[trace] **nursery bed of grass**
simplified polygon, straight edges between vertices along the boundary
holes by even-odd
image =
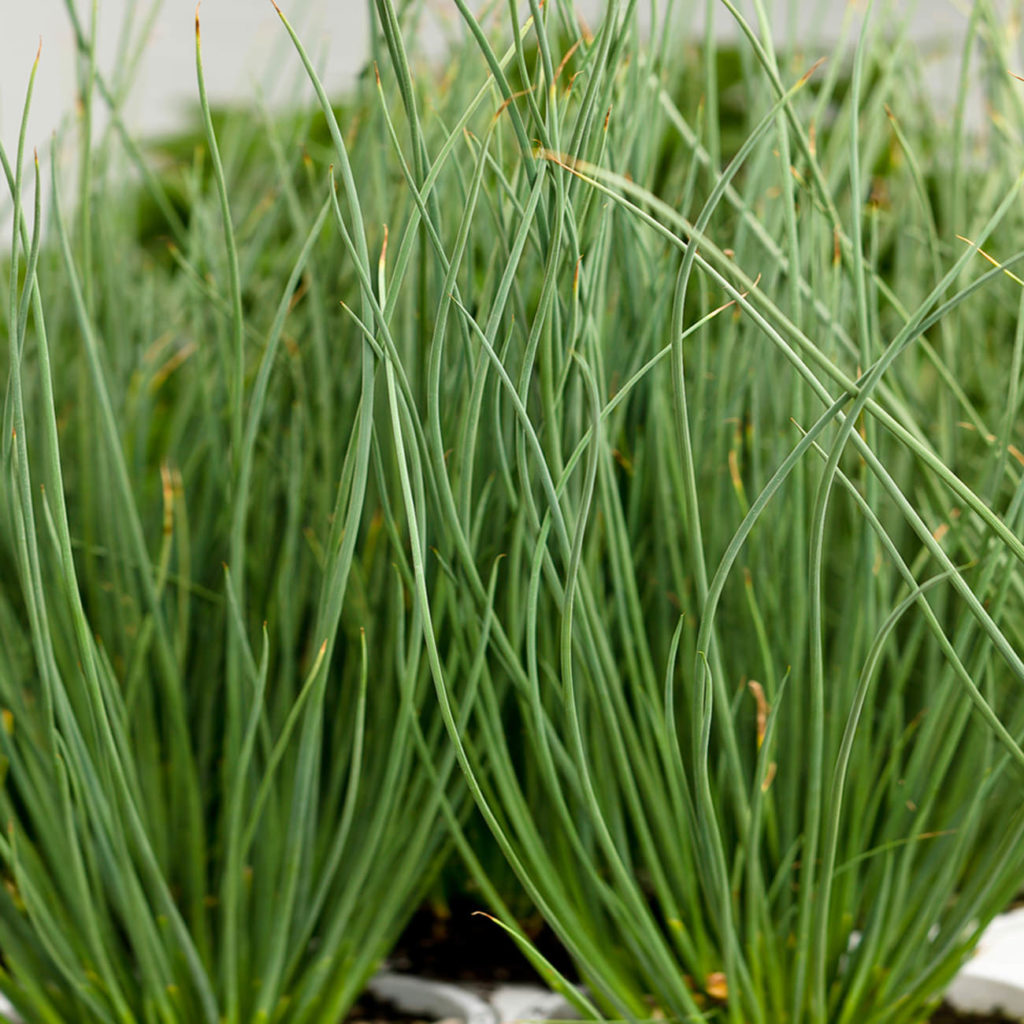
[[[544,976],[594,1018],[900,1024],[924,1020],[986,922],[1009,902],[1023,880],[1022,510],[1021,85],[1005,72],[1016,56],[994,4],[973,5],[961,81],[984,86],[991,118],[981,134],[927,104],[920,64],[888,8],[854,20],[836,53],[787,52],[772,41],[770,11],[755,1],[733,49],[679,36],[686,8],[648,44],[636,28],[637,2],[610,2],[603,21],[584,30],[566,0],[483,17],[454,0],[466,29],[441,68],[417,60],[418,3],[375,2],[374,75],[332,107],[297,36],[294,61],[309,73],[309,100],[289,115],[208,108],[197,23],[198,131],[157,145],[127,137],[82,20],[78,194],[21,148],[3,160],[16,218],[6,289],[0,551],[1,816],[0,982],[28,1021],[333,1022],[354,999],[439,871],[466,877]],[[592,993],[572,993],[515,926],[526,906],[543,915]],[[92,139],[88,111],[110,101],[112,128]]]

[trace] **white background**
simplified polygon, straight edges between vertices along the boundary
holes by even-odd
[[[43,147],[63,118],[74,110],[75,91],[73,38],[64,0],[0,0],[0,140],[10,152],[15,144],[26,84],[40,38],[42,47],[28,145]],[[299,79],[298,61],[269,0],[204,0],[200,9],[205,75],[214,101],[250,97],[266,91],[278,99]],[[196,95],[194,56],[194,5],[192,0],[162,0],[149,47],[144,52],[126,110],[134,127],[153,133],[180,126]],[[345,87],[367,58],[368,0],[281,0],[283,9],[292,20],[324,74],[325,83],[331,91]],[[963,4],[947,0],[925,0],[918,4],[897,5],[911,14],[915,35],[958,39],[965,23]],[[788,13],[777,20],[780,35],[794,27],[823,32],[826,38],[835,37],[850,4],[843,0],[798,0],[795,19]],[[113,71],[118,50],[118,34],[126,9],[135,9],[141,18],[151,7],[152,0],[99,0],[99,64],[104,73]],[[679,0],[677,7],[685,14],[692,8],[694,30],[701,26],[705,0]],[[427,0],[434,11],[454,22],[458,15],[451,0]],[[604,7],[601,0],[586,0],[578,6],[592,18]],[[87,26],[93,0],[74,0]],[[777,0],[775,7],[789,12],[790,0]],[[722,9],[721,27],[728,32],[729,15]],[[750,4],[740,0],[740,7],[751,17]],[[851,0],[854,9],[864,5]]]
[[[41,37],[42,50],[33,99],[28,145],[43,146],[66,115],[73,113],[75,101],[74,39],[64,0],[0,0],[0,140],[9,152],[15,146],[27,82]],[[284,71],[298,81],[299,63],[270,0],[203,0],[200,11],[204,71],[212,101],[252,97],[268,89],[276,96],[270,74],[277,80]],[[180,126],[196,100],[194,0],[163,0],[125,108],[132,126],[154,134]],[[306,40],[331,90],[344,88],[365,58],[368,21],[365,0],[283,0],[282,5]],[[121,28],[126,11],[134,9],[139,23],[152,8],[152,0],[98,0],[98,65],[106,75],[115,71]],[[91,0],[74,0],[87,31],[91,14]]]

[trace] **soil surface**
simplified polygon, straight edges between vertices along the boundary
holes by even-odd
[[[390,969],[440,980],[481,983],[540,983],[540,979],[513,940],[500,926],[484,914],[484,907],[469,899],[456,897],[446,908],[431,906],[420,908],[413,917],[387,962]],[[519,924],[544,956],[571,981],[577,979],[571,961],[552,933],[537,917]]]
[[[995,1015],[960,1015],[944,1004],[930,1019],[929,1024],[1020,1024],[1011,1018]]]

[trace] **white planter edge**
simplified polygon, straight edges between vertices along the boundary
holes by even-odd
[[[984,932],[972,958],[961,970],[946,993],[947,1000],[957,1011],[981,1014],[1001,1013],[1011,1018],[1024,1019],[1024,906],[996,917]]]
[[[430,1020],[455,1020],[468,1024],[498,1024],[498,1016],[493,1006],[486,1000],[467,988],[457,984],[426,979],[416,976],[382,971],[368,982],[368,991],[376,998],[396,1006],[399,1010],[423,1016]]]

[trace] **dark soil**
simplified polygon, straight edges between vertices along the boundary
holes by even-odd
[[[420,908],[413,917],[388,960],[388,968],[440,980],[486,983],[526,982],[539,983],[540,979],[513,940],[497,923],[481,913],[485,908],[468,898],[459,897],[451,900],[447,908],[434,905]],[[548,960],[571,980],[577,979],[571,961],[551,931],[537,917],[520,922],[520,927]]]
[[[1006,1017],[995,1015],[960,1015],[944,1004],[930,1019],[928,1024],[1018,1024],[1018,1022]]]

